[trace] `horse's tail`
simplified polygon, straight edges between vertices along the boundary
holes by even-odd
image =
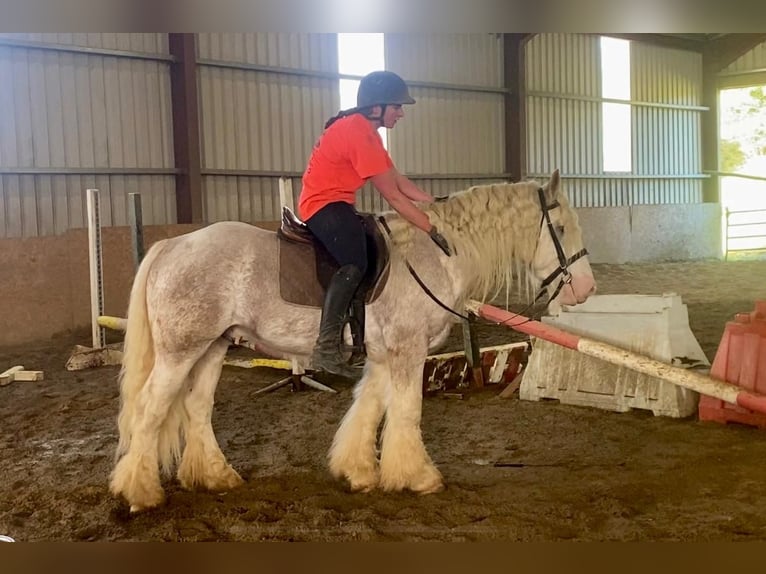
[[[146,287],[148,275],[153,264],[163,249],[165,241],[163,240],[155,243],[148,251],[142,261],[135,276],[130,295],[127,316],[127,326],[125,332],[122,365],[119,375],[120,393],[120,412],[118,418],[119,440],[116,453],[118,459],[128,450],[133,432],[138,396],[146,382],[154,364],[154,355],[153,340],[148,317],[146,299]]]

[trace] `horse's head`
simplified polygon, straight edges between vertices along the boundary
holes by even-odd
[[[549,311],[556,312],[561,305],[572,305],[583,302],[596,291],[596,285],[583,243],[582,236],[575,211],[571,207],[566,197],[561,190],[559,173],[557,169],[546,184],[536,190],[540,207],[540,228],[531,268],[534,277],[540,284],[540,289],[546,290],[549,301]]]

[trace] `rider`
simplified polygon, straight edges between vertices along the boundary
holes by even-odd
[[[311,360],[313,368],[352,378],[357,376],[358,370],[345,363],[341,353],[342,333],[349,307],[368,266],[365,230],[354,206],[357,191],[369,180],[395,211],[412,224],[426,233],[448,255],[452,255],[445,239],[430,222],[426,214],[417,207],[414,202],[432,202],[433,198],[419,188],[409,179],[398,172],[384,146],[377,130],[381,127],[391,129],[404,114],[403,105],[415,103],[401,77],[391,71],[375,71],[363,77],[358,87],[356,107],[341,111],[326,122],[324,131],[314,147],[302,180],[302,188],[299,200],[299,214],[310,230],[336,260],[340,267],[332,277],[325,296],[319,333]],[[363,299],[359,306],[363,312]]]

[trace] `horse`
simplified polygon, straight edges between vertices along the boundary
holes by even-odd
[[[443,343],[456,320],[450,310],[461,309],[469,298],[491,299],[510,285],[549,296],[548,309],[580,303],[596,290],[576,214],[561,189],[558,169],[542,187],[537,181],[477,185],[451,195],[445,200],[421,206],[454,250],[449,257],[427,236],[394,213],[385,213],[391,251],[387,284],[366,310],[365,338],[367,354],[362,376],[354,388],[352,403],[337,430],[327,455],[329,470],[335,478],[348,481],[351,491],[412,491],[426,495],[444,489],[444,479],[427,452],[421,436],[422,372],[428,352]],[[230,490],[245,482],[222,453],[211,424],[214,396],[233,332],[274,357],[310,357],[320,322],[320,309],[286,303],[279,294],[277,233],[242,222],[218,222],[187,234],[156,242],[148,251],[136,273],[129,298],[123,360],[120,375],[119,439],[109,486],[114,497],[124,497],[133,512],[152,509],[165,501],[161,478],[173,473],[184,489]],[[432,294],[426,294],[411,270]]]

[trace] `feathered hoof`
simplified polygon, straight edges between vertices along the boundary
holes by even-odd
[[[440,479],[424,486],[420,488],[410,488],[415,492],[421,495],[435,494],[441,492],[445,490],[445,485],[442,479]]]
[[[349,483],[350,488],[352,492],[367,493],[376,489],[379,484],[379,478],[376,472],[370,475],[362,477],[346,477]]]
[[[406,489],[419,494],[432,494],[440,492],[444,490],[444,482],[441,473],[433,466],[427,466],[420,472],[408,477],[400,475],[394,476],[382,476],[380,484],[381,488],[385,491],[401,491]]]
[[[165,499],[163,494],[159,499],[148,504],[130,504],[130,514],[136,514],[150,510],[155,508],[159,506],[164,503]]]
[[[129,466],[131,459],[125,457],[119,461],[113,473],[109,488],[111,493],[116,497],[122,497],[129,503],[131,514],[160,506],[165,500],[164,492],[160,484],[157,472],[149,470],[142,474],[140,470],[147,470],[140,465],[136,467]]]
[[[344,479],[348,481],[350,488],[352,492],[369,492],[377,488],[379,484],[379,473],[376,467],[365,469],[358,469],[350,470],[343,468],[339,465],[330,463],[330,469],[331,475],[335,478],[340,480]]]
[[[177,478],[182,487],[187,490],[193,490],[196,488],[201,488],[214,492],[218,492],[231,490],[244,484],[244,480],[241,477],[231,465],[225,463],[222,465],[214,465],[221,469],[216,471],[210,470],[204,473],[195,473],[190,470],[190,466],[181,466],[177,474]]]
[[[222,474],[207,482],[205,486],[209,490],[215,492],[232,490],[244,484],[244,481],[237,472],[231,465],[227,465],[226,471]]]
[[[146,490],[139,493],[135,490],[129,493],[124,491],[117,491],[114,486],[110,486],[110,490],[115,497],[122,498],[129,504],[130,513],[134,514],[155,508],[161,505],[165,502],[165,498],[164,491],[160,488],[159,490],[150,492]]]

